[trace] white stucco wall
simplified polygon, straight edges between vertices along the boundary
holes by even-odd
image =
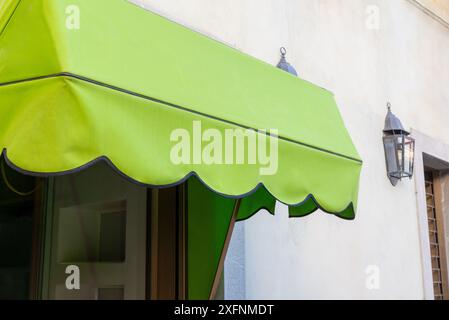
[[[449,144],[449,29],[430,17],[406,0],[142,0],[136,0],[151,10],[230,45],[271,64],[276,64],[279,59],[279,47],[284,46],[288,49],[288,60],[296,67],[301,77],[334,92],[345,123],[364,161],[360,185],[358,216],[355,221],[346,221],[320,213],[301,219],[288,219],[286,208],[278,204],[276,217],[261,213],[245,223],[245,248],[246,298],[332,298],[379,298],[420,299],[424,297],[420,244],[414,182],[405,180],[396,187],[392,187],[385,175],[383,148],[381,139],[387,101],[391,101],[394,111],[406,125]],[[376,265],[380,272],[380,287],[376,290],[368,290],[366,269]],[[377,7],[379,11],[379,29],[369,29],[366,24]]]

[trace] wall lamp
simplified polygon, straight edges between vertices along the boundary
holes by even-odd
[[[409,132],[404,129],[401,122],[391,111],[391,104],[387,103],[388,110],[385,122],[385,127],[383,131],[383,142],[384,146],[387,172],[388,177],[393,186],[396,186],[399,181],[407,177],[411,179],[413,175],[414,158],[415,140],[411,137]]]
[[[286,54],[287,52],[284,46],[280,48],[281,58],[278,64],[277,63],[277,68],[278,68],[287,72],[295,76],[298,76],[298,74],[294,67],[286,60]]]

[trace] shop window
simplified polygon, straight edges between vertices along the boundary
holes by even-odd
[[[41,276],[42,280],[42,299],[146,299],[146,278],[147,232],[146,226],[147,216],[147,188],[131,183],[112,170],[107,164],[102,162],[82,171],[49,179],[47,191],[47,207],[45,211],[46,219],[43,242],[44,251]],[[71,273],[66,270],[72,266],[79,269],[79,288],[68,286],[66,282]]]
[[[183,299],[200,296],[221,299],[232,296],[225,288],[227,280],[241,281],[229,271],[219,283],[215,262],[219,263],[218,268],[224,268],[224,252],[217,251],[222,246],[227,247],[234,213],[235,203],[234,199],[222,198],[212,193],[196,180],[188,191],[186,184],[168,188],[155,189],[133,183],[114,170],[105,162],[98,163],[81,171],[40,179],[21,174],[11,169],[4,163],[5,178],[0,179],[0,247],[2,254],[0,261],[0,299],[95,300],[150,299]],[[196,272],[187,273],[188,265],[194,266]],[[23,195],[13,191],[24,190]],[[213,288],[209,289],[210,282],[214,281]],[[206,277],[197,270],[204,270]],[[191,218],[187,224],[189,209]]]
[[[0,180],[0,249],[2,253],[0,260],[0,299],[70,299],[111,300],[134,299],[182,299],[186,297],[186,246],[184,185],[158,190],[135,184],[116,172],[104,162],[100,162],[89,168],[79,172],[43,179],[39,179],[16,172],[2,162],[2,174]],[[67,282],[71,276],[78,277],[79,285],[69,286]]]

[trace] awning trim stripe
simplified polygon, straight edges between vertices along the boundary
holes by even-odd
[[[162,185],[157,185],[144,183],[134,179],[123,172],[118,168],[114,164],[107,156],[101,156],[79,167],[70,170],[59,172],[36,172],[23,169],[15,164],[8,158],[7,149],[3,149],[0,153],[0,160],[3,159],[8,166],[19,173],[39,178],[43,178],[58,177],[81,172],[101,162],[105,162],[112,170],[128,181],[134,184],[155,189],[161,189],[174,187],[183,184],[191,178],[194,177],[209,190],[225,198],[236,199],[242,199],[250,196],[257,192],[260,188],[264,188],[272,198],[281,203],[290,207],[299,207],[311,199],[316,207],[313,211],[303,216],[299,216],[298,218],[304,217],[310,215],[318,209],[328,214],[334,215],[345,220],[354,220],[355,216],[348,217],[342,214],[349,209],[354,208],[353,202],[350,202],[347,207],[340,211],[331,211],[324,208],[318,201],[313,194],[308,194],[304,199],[297,203],[293,204],[289,204],[275,197],[265,186],[262,182],[258,183],[253,189],[243,194],[235,195],[226,194],[213,189],[193,170],[181,179],[173,183]],[[265,209],[272,214],[275,214],[268,208],[262,207],[259,209]],[[249,216],[252,216],[259,211],[255,211]],[[290,214],[289,216],[293,218],[297,217]],[[247,219],[243,219],[238,221],[243,221]]]
[[[5,10],[6,13],[11,12],[11,13],[4,16],[0,16],[0,36],[1,36],[11,20],[19,5],[21,0],[9,0],[9,2],[5,2],[3,6],[1,7],[0,8],[1,9]]]
[[[10,82],[0,83],[0,87],[41,80],[62,77],[72,78],[109,89],[158,103],[181,110],[219,121],[246,129],[249,129],[257,131],[258,129],[254,128],[232,121],[221,118],[174,104],[169,102],[138,93],[122,88],[92,79],[79,75],[68,72],[59,73],[24,79],[11,81]],[[276,136],[269,133],[265,133],[266,135],[276,137],[281,140],[300,145],[326,153],[363,164],[362,160],[336,152],[322,148],[281,136]]]

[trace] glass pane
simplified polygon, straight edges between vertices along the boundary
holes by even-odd
[[[31,177],[22,175],[7,167],[5,163],[0,158],[1,164],[0,187],[0,250],[1,254],[0,265],[0,300],[19,299],[29,299],[31,290],[30,286],[32,267],[32,243],[34,212],[38,209],[34,200],[36,196],[36,192],[29,192],[35,190],[35,179]]]
[[[396,139],[396,144],[397,162],[398,176],[401,177],[402,177],[402,173],[404,169],[404,151],[403,136],[397,136]]]
[[[115,212],[107,212],[101,214],[100,223],[99,257],[99,261],[104,262],[121,262],[125,261],[126,223],[126,210],[122,210]]]
[[[384,143],[386,162],[387,167],[387,171],[389,174],[393,174],[398,172],[398,166],[396,152],[396,142],[395,137],[390,137],[386,136],[388,137],[384,137]]]
[[[158,190],[164,201],[156,201],[154,207],[149,196],[155,192],[128,181],[104,163],[100,163],[81,172],[38,181],[41,188],[36,188],[36,179],[13,171],[5,165],[0,175],[0,248],[2,255],[0,261],[0,299],[24,299],[33,298],[70,300],[79,299],[116,300],[149,298],[149,278],[153,271],[149,264],[151,247],[149,242],[154,240],[149,231],[149,215],[152,210],[160,223],[155,234],[168,234],[171,242],[161,241],[155,260],[160,266],[172,256],[173,269],[161,268],[158,280],[161,288],[168,288],[168,283],[174,284],[174,292],[178,292],[177,285],[181,278],[179,233],[181,226],[176,224],[181,220],[178,214],[178,188]],[[165,225],[168,205],[172,208],[175,225]],[[40,206],[42,202],[47,204],[45,210]],[[43,197],[43,189],[47,194]],[[40,234],[40,238],[33,236]]]
[[[145,299],[146,295],[147,214],[147,188],[135,184],[125,179],[113,170],[105,163],[99,163],[94,166],[81,172],[54,178],[49,195],[51,207],[48,213],[45,248],[48,257],[44,280],[44,298],[49,299]],[[79,281],[79,288],[75,288],[72,281],[67,286],[67,280],[77,276]],[[79,276],[66,270],[74,266],[79,272]]]
[[[404,165],[405,171],[409,177],[413,174],[414,149],[414,140],[411,138],[406,137],[405,148],[405,161]]]

